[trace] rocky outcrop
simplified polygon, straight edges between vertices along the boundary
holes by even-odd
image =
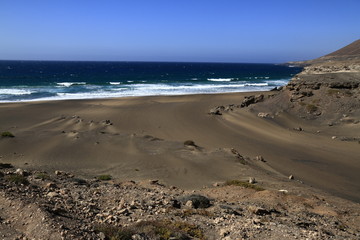
[[[265,98],[263,94],[258,94],[260,95],[255,95],[245,96],[245,97],[241,103],[242,104],[231,104],[224,106],[218,106],[211,109],[210,108],[209,114],[214,115],[222,115],[223,112],[227,112],[232,111],[237,108],[242,108],[250,106],[250,105],[258,103],[264,101]]]

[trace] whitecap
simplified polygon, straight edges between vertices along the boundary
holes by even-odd
[[[61,83],[57,83],[57,85],[63,86],[65,87],[69,87],[73,85],[86,85],[86,82],[59,82]]]
[[[122,83],[120,82],[109,82],[109,84],[114,85],[120,85]]]
[[[268,83],[246,83],[245,86],[268,86]]]
[[[29,90],[19,89],[0,89],[0,95],[28,95],[33,93],[33,92]]]
[[[232,78],[209,78],[206,80],[210,81],[219,82],[229,82],[234,79]]]

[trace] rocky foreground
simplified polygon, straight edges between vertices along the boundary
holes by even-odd
[[[103,175],[95,179],[83,179],[62,171],[50,173],[17,169],[9,164],[1,164],[0,181],[0,239],[156,239],[356,239],[360,238],[360,207],[350,202],[335,205],[320,195],[300,196],[289,193],[285,190],[266,190],[256,184],[256,180],[250,179],[251,183],[236,181],[217,184],[213,187],[194,191],[186,191],[170,186],[165,186],[155,180],[140,182],[119,182],[112,180],[110,175]]]

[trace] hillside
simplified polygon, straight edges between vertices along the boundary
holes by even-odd
[[[360,55],[360,39],[358,39],[350,44],[338,50],[324,56],[333,57],[345,56],[356,55]]]
[[[333,52],[318,58],[310,60],[304,61],[289,62],[288,65],[294,65],[298,66],[307,67],[311,65],[316,65],[310,69],[318,68],[319,66],[323,66],[327,69],[326,72],[337,71],[354,71],[352,70],[358,71],[360,70],[359,66],[354,65],[360,65],[360,39],[359,39],[344,47]]]

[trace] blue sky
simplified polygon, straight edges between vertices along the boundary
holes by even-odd
[[[280,62],[310,59],[318,57],[338,49],[360,38],[360,0],[305,0],[299,1],[285,0],[180,0],[60,0],[56,1],[44,0],[0,0],[0,60],[68,60],[133,61],[189,61],[212,62]]]

